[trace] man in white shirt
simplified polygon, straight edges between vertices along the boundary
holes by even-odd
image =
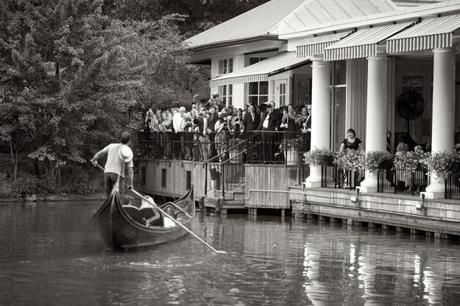
[[[107,159],[104,170],[104,181],[107,197],[109,197],[115,185],[119,184],[121,192],[123,190],[122,185],[125,180],[129,189],[133,189],[133,153],[131,149],[128,145],[130,141],[130,134],[127,132],[123,132],[120,137],[121,143],[114,143],[110,144],[95,154],[91,161],[93,165],[97,165],[97,161],[102,155],[107,155]],[[124,181],[125,175],[126,173],[126,178]]]

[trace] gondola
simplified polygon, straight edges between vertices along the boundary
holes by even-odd
[[[93,217],[95,223],[106,246],[111,249],[118,250],[124,250],[155,245],[171,241],[180,238],[188,232],[182,228],[165,216],[158,210],[150,208],[135,208],[131,205],[123,205],[118,191],[114,190],[111,195],[98,210]],[[186,227],[189,228],[192,220],[195,214],[195,206],[193,198],[193,186],[183,197],[173,202],[168,202],[158,207]],[[152,215],[146,217],[146,211]]]

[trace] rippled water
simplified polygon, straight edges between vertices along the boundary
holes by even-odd
[[[247,216],[229,216],[225,219],[213,216],[197,217],[191,229],[217,248],[228,251],[227,255],[215,255],[191,236],[160,246],[128,252],[105,251],[90,218],[99,205],[94,202],[83,203],[21,204],[16,203],[0,204],[0,305],[312,305],[428,305],[433,304],[460,305],[460,246],[456,243],[445,244],[433,242],[422,237],[412,239],[407,235],[397,235],[393,232],[370,231],[360,228],[348,229],[342,226],[287,219],[283,222],[280,217],[258,217],[257,221],[250,221]]]

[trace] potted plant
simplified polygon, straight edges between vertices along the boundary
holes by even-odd
[[[363,152],[355,150],[345,150],[345,151],[334,153],[334,162],[339,168],[350,171],[359,171],[364,169],[366,160],[366,156]]]
[[[229,156],[229,161],[232,163],[240,163],[242,162],[243,154],[240,154],[242,151],[240,146],[237,146],[243,141],[239,138],[231,138],[229,141],[229,149],[230,147]]]
[[[380,169],[391,169],[393,166],[393,159],[394,159],[393,155],[385,151],[371,151],[367,153],[366,158],[366,168],[369,172],[374,174]]]
[[[322,165],[332,165],[333,159],[334,159],[334,155],[329,149],[325,148],[318,148],[314,148],[308,152],[304,153],[304,159],[305,163],[313,166]]]
[[[294,137],[296,138],[286,139],[284,140],[281,145],[286,160],[286,164],[289,165],[295,165],[299,164],[300,160],[299,152],[302,150],[303,146],[303,141],[301,137]]]
[[[416,147],[414,151],[404,152],[396,152],[394,160],[394,168],[397,169],[404,170],[408,172],[414,172],[417,170],[421,170],[426,163],[424,163],[428,156],[420,147]]]
[[[451,172],[457,170],[460,164],[460,156],[455,152],[435,152],[423,159],[423,164],[427,167],[428,171],[432,172],[439,177],[446,177],[450,171]]]

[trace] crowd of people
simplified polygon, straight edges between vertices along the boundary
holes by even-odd
[[[200,102],[195,96],[190,110],[183,106],[164,109],[148,109],[145,116],[145,129],[154,139],[157,145],[156,152],[157,157],[191,160],[206,160],[222,154],[236,141],[246,139],[253,131],[262,131],[262,134],[270,134],[270,132],[287,131],[285,134],[298,134],[303,133],[305,146],[304,151],[308,151],[310,144],[311,122],[311,105],[307,104],[296,107],[289,105],[276,108],[273,101],[258,105],[246,105],[242,108],[236,108],[231,105],[226,106],[216,94],[208,102]],[[268,161],[275,158],[278,145],[274,142],[281,142],[284,137],[261,137],[262,142],[271,142],[270,148],[265,153],[264,159]]]

